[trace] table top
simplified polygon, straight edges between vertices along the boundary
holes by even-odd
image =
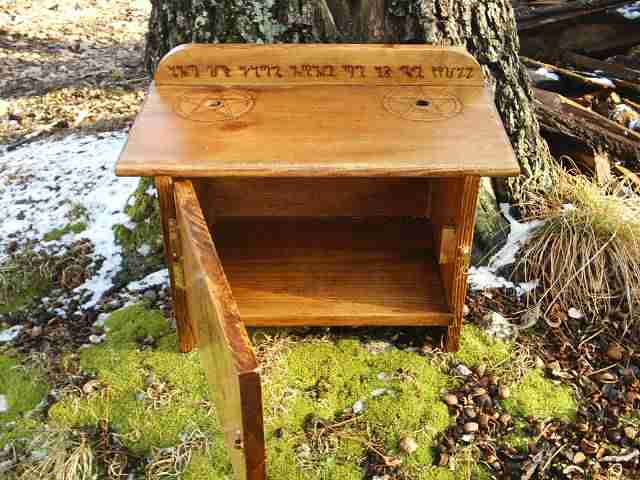
[[[217,177],[222,176],[282,177],[347,176],[374,177],[452,176],[457,175],[509,176],[519,174],[519,167],[477,63],[464,49],[418,45],[225,45],[185,45],[171,51],[160,64],[146,102],[133,127],[116,168],[118,175],[137,176]]]

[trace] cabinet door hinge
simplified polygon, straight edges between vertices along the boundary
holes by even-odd
[[[168,219],[170,247],[171,249],[171,255],[172,263],[171,267],[174,280],[175,288],[181,289],[185,288],[184,272],[182,264],[182,260],[179,235],[176,220],[172,218]]]

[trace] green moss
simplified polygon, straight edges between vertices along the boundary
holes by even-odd
[[[532,416],[539,419],[552,418],[558,418],[571,421],[575,416],[577,407],[576,401],[569,387],[557,384],[543,376],[539,370],[532,370],[519,383],[513,386],[510,398],[503,402],[504,407],[514,416]]]
[[[402,434],[411,434],[420,446],[417,452],[402,459],[404,468],[423,471],[420,478],[435,478],[434,455],[432,449],[434,436],[446,428],[450,421],[446,407],[439,399],[442,391],[451,385],[447,377],[442,374],[423,357],[410,353],[394,349],[378,354],[369,353],[358,339],[348,339],[334,343],[314,341],[302,343],[293,347],[269,374],[264,391],[269,470],[273,478],[363,478],[358,462],[367,453],[363,443],[374,439],[382,444],[387,455],[402,455],[397,447]],[[342,413],[358,401],[364,401],[364,409],[360,421],[352,423],[341,434],[326,440],[332,447],[328,453],[315,450],[312,445],[311,457],[293,462],[292,454],[304,439],[303,424],[310,414],[317,415],[329,421],[339,421]],[[380,393],[385,388],[385,393],[374,398],[373,392]]]
[[[308,479],[360,480],[363,476],[362,461],[367,455],[367,442],[376,442],[386,455],[402,457],[402,469],[414,478],[422,480],[454,480],[463,477],[461,472],[433,466],[435,437],[452,422],[447,409],[440,399],[442,391],[451,388],[453,380],[431,364],[428,358],[393,348],[379,354],[371,353],[357,337],[329,340],[311,337],[289,342],[263,374],[263,397],[269,478],[281,480]],[[200,431],[208,440],[209,448],[195,451],[181,478],[212,480],[228,478],[231,472],[218,422],[208,409],[208,386],[197,353],[179,354],[176,336],[161,313],[137,304],[113,313],[105,324],[109,330],[107,340],[102,344],[81,351],[80,360],[83,370],[94,373],[103,387],[87,397],[68,394],[49,410],[51,427],[65,429],[96,425],[105,419],[136,456],[149,456],[158,448],[178,446],[187,432]],[[327,422],[336,423],[351,418],[347,412],[358,401],[364,401],[364,409],[358,418],[318,437],[308,433],[310,415]],[[170,395],[162,405],[152,408],[148,399],[142,399],[139,394],[146,390],[145,380],[151,374],[167,385]],[[408,456],[399,450],[399,437],[409,434],[418,442],[419,450]],[[140,349],[140,340],[150,336],[155,340],[154,349]],[[300,455],[301,447],[309,450],[307,455]]]
[[[493,338],[476,325],[472,324],[466,324],[462,330],[460,348],[453,356],[458,361],[470,367],[483,363],[490,367],[495,367],[499,365],[503,365],[511,360],[513,354],[512,345],[507,342]]]
[[[77,234],[81,233],[87,229],[87,224],[84,222],[74,222],[76,223],[71,223],[61,228],[54,229],[47,233],[43,237],[44,241],[53,241],[61,239],[65,235],[69,233],[73,233]]]
[[[32,419],[24,418],[24,415],[34,409],[45,397],[49,388],[40,370],[24,367],[15,359],[0,354],[0,394],[5,395],[8,405],[8,411],[0,413],[0,449],[7,443],[28,435],[28,432],[36,427],[38,423]]]
[[[113,229],[116,241],[123,249],[123,259],[122,270],[118,275],[117,281],[126,282],[132,278],[137,278],[157,269],[163,262],[163,246],[158,199],[153,188],[153,180],[149,178],[142,178],[135,191],[128,200],[124,211],[130,217],[133,224],[133,228],[123,225],[115,225]],[[140,253],[141,248],[148,248],[149,253],[144,255]]]

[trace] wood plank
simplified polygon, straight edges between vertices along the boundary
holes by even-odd
[[[161,220],[164,244],[165,257],[170,276],[171,290],[173,311],[176,322],[180,351],[184,353],[192,351],[197,346],[196,327],[190,321],[184,287],[184,272],[180,250],[179,240],[176,236],[176,213],[173,180],[169,177],[155,177],[155,184],[158,192],[161,215]]]
[[[640,154],[640,134],[621,125],[559,94],[538,89],[533,89],[536,113],[543,129],[575,138],[579,142],[595,149],[602,148],[611,153],[614,158],[636,163]]]
[[[236,219],[224,219],[215,222],[211,229],[243,321],[248,325],[321,325],[326,326],[349,325],[448,325],[453,317],[448,309],[434,255],[430,247],[430,224],[425,219],[386,219],[383,229],[380,219]]]
[[[472,175],[510,176],[519,174],[519,168],[488,89],[484,85],[480,65],[464,49],[418,45],[225,45],[187,45],[174,50],[161,63],[147,101],[132,130],[117,165],[117,174],[126,176],[163,175],[185,177],[370,177],[404,177]]]
[[[519,167],[488,91],[479,87],[404,87],[319,85],[289,87],[257,86],[242,90],[227,91],[217,87],[194,87],[189,90],[179,87],[153,87],[146,104],[130,133],[128,142],[117,164],[117,175],[160,175],[195,177],[226,177],[230,176],[259,177],[388,177],[449,176],[467,174],[506,176],[519,174]],[[220,117],[214,107],[199,114],[197,105],[228,101],[241,106],[243,99],[251,106],[241,116]],[[186,105],[197,113],[180,114]],[[158,141],[166,136],[171,131],[170,141]],[[429,107],[416,106],[425,101]]]
[[[413,178],[396,179],[392,178],[317,178],[313,179],[297,178],[209,178],[193,180],[202,207],[207,217],[230,216],[250,217],[265,216],[293,217],[297,216],[314,217],[360,216],[406,216],[429,217],[429,184],[427,179]]]
[[[446,231],[449,225],[455,225],[455,238],[448,241],[453,241],[453,253],[447,256],[448,261],[439,265],[442,280],[450,310],[453,314],[453,319],[448,329],[445,347],[447,351],[457,351],[463,322],[463,309],[467,288],[467,276],[475,223],[475,214],[479,184],[479,177],[463,177],[452,179],[439,179],[433,183],[432,193],[434,206],[432,220],[434,227],[434,233]],[[435,235],[436,241],[440,241],[441,237],[446,236],[441,233]]]
[[[175,182],[175,190],[177,219],[183,251],[184,274],[189,312],[199,331],[199,350],[206,373],[236,479],[241,480],[263,480],[265,476],[265,458],[260,380],[258,364],[214,246],[194,189],[189,180]]]
[[[190,44],[176,47],[163,58],[154,77],[157,85],[240,85],[271,84],[290,85],[294,84],[423,85],[483,85],[482,71],[474,58],[462,47],[437,47],[424,45],[336,44],[281,44],[263,45],[231,44]]]

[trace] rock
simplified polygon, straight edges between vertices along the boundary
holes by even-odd
[[[579,451],[575,453],[575,454],[573,457],[573,463],[578,465],[584,463],[586,460],[586,455],[583,453]]]
[[[456,368],[455,366],[454,372],[458,375],[465,377],[466,377],[470,376],[473,372],[467,367],[463,364],[459,364]]]
[[[365,408],[364,402],[361,400],[359,400],[355,402],[352,408],[353,413],[357,415],[358,414],[363,412]]]
[[[510,396],[510,390],[508,386],[506,385],[500,385],[499,389],[498,390],[498,394],[499,398],[503,400],[509,398]]]
[[[479,424],[475,422],[468,422],[464,424],[463,429],[465,433],[474,433],[478,431],[479,429]]]
[[[411,437],[401,437],[399,445],[401,450],[406,453],[411,454],[418,450],[418,445],[416,441]]]
[[[43,332],[43,328],[40,326],[36,326],[29,330],[29,332],[30,336],[34,338],[40,337],[41,336]]]
[[[88,337],[89,341],[93,344],[98,344],[103,342],[106,337],[104,334],[100,335],[93,334]]]
[[[536,356],[534,361],[535,365],[535,368],[539,369],[543,369],[545,368],[545,364],[543,360],[538,356]]]
[[[496,312],[490,311],[483,316],[483,321],[487,327],[486,328],[487,333],[492,336],[499,339],[506,340],[514,338],[517,334],[517,330],[516,326],[512,324],[502,315]]]
[[[584,313],[580,310],[576,308],[572,307],[570,307],[567,313],[570,318],[575,319],[580,319],[584,318]]]
[[[299,458],[301,458],[305,459],[310,458],[312,453],[311,448],[307,443],[303,443],[296,448],[296,453]]]
[[[143,298],[151,303],[154,303],[157,299],[157,293],[152,289],[151,289],[144,291]]]
[[[458,404],[458,399],[456,395],[452,394],[446,394],[443,398],[444,402],[448,405],[450,406],[454,406]]]
[[[624,357],[625,349],[619,344],[614,342],[610,342],[607,349],[607,355],[609,359],[616,362],[621,361]]]

